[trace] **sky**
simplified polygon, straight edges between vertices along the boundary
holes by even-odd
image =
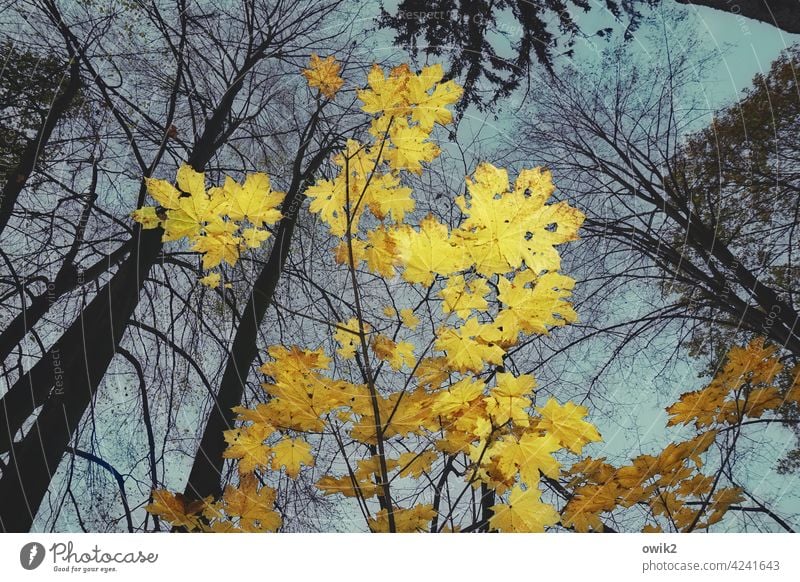
[[[679,45],[688,38],[701,41],[702,47],[718,60],[702,81],[702,90],[712,108],[717,108],[735,101],[742,90],[750,85],[755,74],[767,71],[772,61],[779,55],[780,51],[800,40],[800,35],[786,33],[770,25],[727,12],[705,7],[678,4],[669,0],[665,0],[664,4],[652,12],[653,20],[649,22],[645,20],[631,42],[646,53],[650,44],[647,37],[654,32],[661,33],[662,39]],[[613,25],[613,21],[600,0],[591,0],[595,8],[588,14],[578,11],[573,13],[576,21],[587,31]],[[601,40],[591,42],[600,48],[605,43]]]

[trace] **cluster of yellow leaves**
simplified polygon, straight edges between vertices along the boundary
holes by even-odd
[[[334,180],[321,182],[312,192],[312,209],[342,241],[335,252],[337,261],[355,268],[363,262],[369,271],[388,279],[398,271],[406,282],[429,286],[441,280],[442,313],[455,313],[464,323],[439,328],[433,347],[442,354],[416,361],[413,344],[373,333],[369,343],[374,357],[397,369],[413,369],[417,387],[377,398],[379,423],[368,402],[351,417],[338,415],[353,423],[350,436],[369,445],[376,445],[377,435],[428,436],[441,456],[466,454],[472,461],[471,485],[486,484],[500,494],[512,489],[507,503],[497,503],[490,526],[503,531],[540,531],[559,520],[555,509],[539,500],[540,472],[556,478],[561,467],[552,454],[564,448],[579,454],[584,443],[601,440],[595,428],[583,419],[588,410],[570,403],[562,406],[551,398],[541,409],[532,407],[533,376],[499,372],[492,388],[479,377],[502,363],[507,349],[517,343],[521,334],[541,333],[577,320],[568,300],[575,281],[559,272],[560,258],[554,246],[576,239],[584,215],[565,203],[545,204],[554,191],[551,174],[541,169],[522,170],[512,188],[506,171],[483,162],[466,182],[468,192],[456,200],[464,218],[454,229],[431,216],[424,217],[416,228],[400,221],[414,209],[411,191],[386,177],[405,171],[417,172],[440,152],[423,144],[435,123],[446,124],[452,119],[444,105],[455,100],[460,92],[439,84],[441,67],[431,67],[414,76],[405,66],[386,74],[376,67],[370,74],[369,88],[359,92],[365,112],[377,114],[372,123],[373,144],[363,145],[350,141],[346,153],[335,160],[340,172]],[[341,477],[324,477],[319,486],[328,493],[369,496],[380,494],[375,470],[370,475],[359,472]],[[360,340],[357,318],[337,325],[338,355],[354,359]],[[379,224],[360,235],[359,226],[364,207],[369,208]],[[428,516],[425,505],[416,507],[422,516]]]
[[[587,458],[576,464],[567,472],[568,487],[574,494],[562,513],[562,524],[578,531],[603,531],[601,515],[618,509],[635,506],[648,507],[653,518],[661,516],[678,531],[707,527],[721,520],[729,506],[741,500],[740,492],[737,488],[714,489],[714,477],[700,473],[703,463],[701,457],[715,442],[716,432],[710,430],[684,442],[672,443],[656,456],[641,455],[633,459],[630,464],[617,468],[600,459]],[[648,523],[647,530],[655,527]]]
[[[703,463],[701,458],[715,442],[720,432],[749,419],[759,418],[788,402],[800,403],[800,367],[792,374],[789,387],[782,390],[773,384],[783,368],[776,355],[776,347],[765,345],[762,338],[756,338],[745,347],[735,346],[729,352],[724,366],[704,389],[683,394],[676,403],[667,408],[669,416],[668,425],[693,424],[699,431],[693,439],[668,445],[659,455],[639,455],[629,465],[615,467],[600,459],[588,458],[574,465],[566,474],[568,487],[574,492],[562,515],[562,524],[580,531],[603,531],[601,516],[616,509],[637,506],[648,508],[653,522],[645,525],[643,532],[659,532],[663,529],[659,521],[667,523],[675,532],[706,528],[721,521],[731,506],[745,499],[738,487],[721,487],[716,476],[701,473]]]
[[[323,428],[322,415],[337,407],[355,400],[361,394],[349,393],[347,383],[330,381],[320,373],[328,368],[330,360],[322,351],[303,351],[299,349],[276,346],[268,351],[274,361],[262,366],[262,371],[274,380],[263,385],[272,398],[252,409],[235,407],[241,426],[225,431],[224,438],[228,445],[223,457],[238,460],[239,484],[227,486],[221,500],[207,499],[189,506],[182,502],[181,497],[162,490],[154,492],[154,501],[147,510],[189,530],[210,531],[274,531],[281,526],[281,517],[274,510],[276,491],[262,482],[268,472],[282,473],[295,480],[303,468],[315,465],[310,445],[305,439],[289,437],[290,432],[313,432]]]
[[[379,221],[390,220],[398,224],[414,207],[411,188],[402,184],[401,173],[405,171],[421,174],[423,165],[439,156],[439,148],[428,139],[435,123],[445,124],[451,121],[452,115],[447,108],[461,96],[461,89],[452,81],[441,83],[443,72],[441,65],[427,67],[416,76],[406,65],[393,69],[387,76],[380,67],[374,66],[368,77],[369,88],[358,92],[365,112],[380,114],[373,119],[370,130],[371,142],[364,144],[354,140],[348,140],[345,150],[333,158],[338,171],[331,180],[320,180],[305,192],[312,201],[309,209],[320,216],[334,236],[342,237],[348,232],[356,231],[366,209]],[[392,275],[393,240],[379,227],[364,238],[353,242],[353,249],[361,259],[366,258],[374,271],[388,276]],[[349,262],[342,251],[341,263]]]
[[[513,189],[509,188],[507,172],[485,163],[477,167],[475,180],[468,180],[469,196],[458,199],[466,217],[457,228],[451,229],[431,216],[422,218],[418,230],[406,224],[379,227],[368,232],[363,240],[354,235],[340,244],[336,251],[337,261],[346,265],[352,260],[354,267],[365,261],[368,271],[389,278],[398,268],[408,283],[432,285],[437,278],[444,282],[439,294],[444,314],[453,313],[466,322],[457,327],[441,327],[436,340],[436,348],[447,354],[447,361],[453,371],[478,373],[488,364],[499,365],[507,349],[517,343],[520,334],[547,333],[549,329],[575,322],[577,315],[568,301],[575,280],[558,272],[560,261],[554,246],[574,239],[584,216],[564,203],[545,205],[546,193],[552,191],[551,174],[538,170],[521,172]],[[323,219],[341,236],[348,222],[353,231],[352,215],[345,210]],[[490,280],[497,292],[490,293]]]
[[[284,199],[285,193],[272,190],[269,177],[262,173],[248,174],[242,184],[227,176],[222,187],[205,188],[205,175],[184,164],[177,171],[177,188],[167,180],[146,178],[147,193],[157,202],[159,206],[146,206],[132,212],[133,219],[147,229],[160,227],[164,229],[163,241],[172,241],[186,238],[191,245],[191,249],[202,256],[203,269],[212,269],[224,262],[234,266],[243,250],[258,248],[271,235],[267,227],[276,223],[282,216],[277,208]],[[213,271],[200,281],[213,289],[220,285],[221,274]]]
[[[165,490],[154,490],[152,502],[146,507],[147,511],[167,521],[173,525],[191,531],[226,533],[231,532],[267,532],[276,531],[281,525],[281,517],[273,508],[277,491],[271,488],[259,485],[257,477],[252,474],[242,474],[237,486],[227,485],[222,498],[216,501],[209,497],[202,500],[189,501],[180,493],[174,494]]]
[[[562,467],[555,454],[581,453],[583,446],[601,439],[595,427],[585,420],[587,408],[551,399],[536,407],[533,376],[503,370],[505,353],[528,334],[543,334],[578,318],[568,300],[575,281],[561,272],[557,245],[575,240],[584,215],[564,202],[547,203],[554,190],[551,174],[539,168],[521,171],[512,187],[506,170],[482,162],[466,181],[467,192],[456,200],[462,218],[453,228],[432,216],[415,220],[413,190],[402,182],[404,172],[418,173],[441,152],[429,139],[435,125],[453,121],[449,108],[462,92],[452,81],[442,82],[443,70],[438,64],[415,74],[405,65],[386,72],[376,65],[368,75],[368,87],[358,92],[365,113],[372,115],[369,144],[350,140],[333,161],[335,176],[309,187],[310,208],[340,241],[334,258],[353,272],[364,262],[367,270],[381,277],[429,287],[441,310],[437,317],[442,323],[428,343],[431,354],[420,353],[419,314],[412,308],[385,308],[385,316],[397,320],[396,333],[387,333],[385,324],[370,326],[358,314],[333,326],[336,357],[378,370],[390,369],[362,384],[339,379],[341,367],[332,368],[326,351],[275,346],[268,349],[271,361],[264,365],[266,402],[251,408],[236,407],[241,426],[226,432],[226,458],[237,459],[241,479],[283,469],[293,479],[314,462],[309,442],[289,435],[303,434],[316,441],[329,435],[369,455],[359,460],[345,455],[336,465],[346,473],[317,476],[314,483],[325,494],[358,498],[364,511],[375,497],[382,501],[379,510],[367,515],[367,526],[377,531],[427,531],[438,514],[432,503],[386,507],[386,490],[398,479],[428,483],[457,457],[464,466],[462,487],[490,487],[498,497],[489,526],[502,532],[542,531],[560,521],[556,510],[540,498],[540,475],[557,478]],[[335,69],[319,61],[312,62],[309,83],[323,90]],[[267,517],[250,522],[239,512],[234,520],[238,528],[273,525]],[[263,485],[264,497],[272,504],[270,489]],[[229,513],[211,502],[218,515]]]
[[[766,412],[775,410],[786,402],[800,402],[800,368],[795,372],[793,384],[785,394],[775,383],[775,379],[783,370],[783,366],[775,355],[777,350],[776,346],[765,346],[763,338],[756,338],[744,347],[736,346],[731,349],[723,368],[706,387],[700,390],[683,394],[678,401],[666,410],[670,416],[668,425],[693,423],[698,428],[714,425],[735,424],[742,421],[744,417],[759,418]]]

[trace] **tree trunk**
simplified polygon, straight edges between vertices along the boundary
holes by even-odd
[[[67,293],[75,289],[81,284],[86,284],[94,281],[118,262],[131,251],[134,240],[130,240],[102,259],[81,273],[79,279],[77,270],[71,262],[63,265],[53,284],[53,288],[33,298],[0,334],[0,362],[4,361],[25,336],[40,320],[49,310],[52,304]],[[6,407],[5,400],[10,394],[6,393],[0,400],[0,418],[2,418],[2,410]],[[3,435],[0,430],[0,452],[4,451]]]
[[[218,497],[222,494],[221,476],[224,460],[222,455],[226,447],[223,432],[233,427],[234,420],[233,407],[240,404],[251,366],[258,353],[257,332],[271,303],[289,251],[300,205],[305,197],[302,193],[307,181],[319,167],[329,152],[324,147],[317,153],[304,171],[300,170],[308,140],[315,130],[319,111],[310,120],[305,142],[301,147],[295,160],[292,182],[282,207],[284,216],[281,220],[271,253],[254,284],[240,321],[228,359],[218,393],[207,421],[185,490],[185,495],[194,499],[202,499],[208,496]]]
[[[241,318],[227,362],[219,390],[208,418],[186,487],[186,495],[199,500],[207,496],[220,497],[221,491],[222,454],[226,447],[223,431],[232,428],[234,419],[232,408],[240,404],[251,365],[258,353],[257,332],[273,297],[289,247],[296,218],[282,221],[269,260],[260,272]]]
[[[55,472],[78,424],[85,413],[116,351],[117,346],[138,303],[139,293],[149,270],[161,250],[161,229],[143,231],[137,229],[138,243],[136,249],[115,275],[41,360],[16,383],[30,387],[34,405],[45,404],[30,430],[21,441],[11,444],[9,461],[0,480],[0,530],[8,532],[28,531]]]

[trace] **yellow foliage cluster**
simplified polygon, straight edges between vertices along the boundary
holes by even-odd
[[[189,529],[271,531],[281,526],[274,509],[275,490],[263,484],[270,470],[293,478],[315,463],[312,444],[333,433],[340,442],[355,442],[371,453],[360,459],[339,459],[348,468],[344,475],[327,474],[315,478],[316,487],[327,494],[357,497],[366,509],[371,498],[381,501],[376,511],[365,516],[371,531],[426,531],[441,508],[425,502],[404,508],[390,499],[390,487],[396,479],[424,480],[458,456],[464,462],[463,486],[492,488],[498,497],[489,526],[500,531],[542,531],[560,520],[557,510],[540,499],[540,474],[557,478],[561,465],[554,455],[560,451],[580,453],[584,445],[601,439],[595,427],[585,420],[587,408],[550,399],[542,406],[534,406],[535,378],[503,370],[505,353],[528,334],[543,334],[578,318],[568,300],[575,281],[561,273],[557,245],[576,239],[584,215],[564,202],[547,204],[554,190],[550,173],[539,168],[521,171],[512,185],[506,171],[483,162],[466,181],[467,192],[455,200],[463,216],[453,228],[430,215],[415,221],[413,191],[403,180],[404,173],[420,174],[441,152],[429,138],[434,126],[452,122],[450,107],[462,93],[453,81],[442,82],[443,70],[436,64],[415,74],[405,65],[386,72],[376,65],[368,75],[367,87],[357,92],[364,112],[372,116],[367,143],[350,140],[333,160],[336,174],[307,188],[311,209],[340,241],[333,256],[353,273],[365,263],[366,270],[388,279],[398,276],[409,285],[435,286],[443,323],[420,354],[420,342],[373,331],[359,313],[335,326],[336,356],[377,371],[383,363],[407,379],[401,383],[387,382],[371,371],[361,384],[336,378],[326,351],[276,346],[268,349],[271,361],[264,365],[266,402],[250,408],[236,407],[241,426],[226,432],[226,458],[238,460],[239,485],[229,485],[222,498],[189,507],[167,492],[159,491],[148,510]],[[305,77],[326,96],[337,90],[338,65],[314,58]],[[386,316],[398,318],[405,334],[417,328],[420,317],[412,308],[386,308]],[[207,236],[204,227],[179,230],[162,220],[170,235]],[[269,212],[274,212],[276,197],[263,199]],[[359,229],[366,211],[370,213],[369,228]],[[158,202],[171,211],[173,202],[161,196]],[[453,520],[441,528],[460,529]]]
[[[741,421],[743,417],[760,418],[766,411],[773,410],[782,405],[784,400],[797,401],[800,394],[800,387],[795,384],[788,395],[783,395],[778,387],[773,384],[776,378],[783,370],[783,366],[775,355],[777,350],[776,346],[765,346],[762,338],[757,338],[744,347],[736,346],[732,348],[722,369],[708,385],[701,390],[683,394],[678,401],[667,409],[670,416],[668,425],[693,423],[699,429],[707,426],[725,424],[734,424]]]
[[[800,403],[800,367],[793,373],[790,388],[782,390],[773,383],[784,368],[776,356],[776,347],[764,345],[764,338],[756,338],[745,346],[735,346],[729,352],[725,363],[709,384],[700,390],[683,394],[678,401],[666,409],[669,415],[668,426],[680,424],[695,426],[698,431],[694,438],[669,445],[657,455],[640,455],[623,467],[615,467],[600,459],[587,458],[576,464],[568,472],[568,488],[574,493],[562,514],[562,524],[580,531],[603,531],[601,516],[617,509],[637,506],[647,509],[649,520],[642,531],[661,532],[665,523],[674,531],[689,531],[708,527],[722,520],[729,508],[745,498],[739,487],[721,487],[719,474],[703,474],[701,456],[709,450],[723,432],[742,427],[742,423],[757,419],[787,403]]]
[[[192,249],[202,256],[203,269],[212,269],[225,262],[233,266],[238,260],[241,252],[248,248],[258,248],[271,235],[267,227],[276,223],[282,216],[277,208],[285,197],[284,193],[272,190],[269,177],[262,173],[249,174],[241,184],[227,176],[222,187],[205,188],[205,175],[184,164],[177,171],[177,188],[170,182],[162,179],[146,178],[147,193],[160,205],[143,207],[132,212],[133,219],[147,229],[160,227],[164,229],[163,241],[172,241],[187,238]],[[219,286],[221,279],[220,272],[211,272],[200,281],[211,288]]]

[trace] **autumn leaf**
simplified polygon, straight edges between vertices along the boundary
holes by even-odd
[[[430,504],[421,504],[409,509],[399,508],[394,508],[393,514],[397,533],[408,533],[428,531],[430,522],[437,513]],[[389,524],[388,511],[385,509],[378,511],[375,517],[369,518],[368,523],[369,527],[372,532],[381,533],[389,532]]]
[[[409,102],[415,106],[412,110],[412,118],[424,131],[431,131],[436,123],[446,125],[452,122],[452,113],[447,106],[455,104],[461,97],[463,90],[452,80],[442,83],[444,72],[441,63],[423,68],[419,74],[409,78],[407,85]]]
[[[531,400],[527,397],[532,391],[535,384],[534,378],[529,375],[521,375],[517,377],[510,373],[497,373],[497,386],[491,390],[489,396],[486,400],[487,410],[496,426],[501,426],[512,420],[516,426],[528,426],[530,416],[527,409],[531,404]]]
[[[206,197],[205,184],[205,177],[202,172],[198,172],[188,164],[182,164],[177,171],[177,184],[181,191],[189,195],[188,198],[198,200],[200,200]],[[180,201],[185,200],[182,197]]]
[[[373,481],[365,480],[354,481],[350,476],[346,476],[338,478],[325,475],[316,483],[316,487],[323,491],[326,495],[341,494],[347,497],[360,497],[366,499],[377,496],[382,492],[382,488]]]
[[[413,367],[416,360],[414,356],[414,345],[408,342],[402,342],[396,343],[386,336],[379,334],[374,337],[371,345],[374,352],[379,359],[389,362],[392,368],[399,371],[403,366]]]
[[[303,70],[303,74],[306,78],[310,87],[319,89],[324,96],[329,99],[333,99],[335,95],[344,83],[344,80],[339,76],[340,70],[340,66],[332,55],[322,59],[315,53],[312,52],[308,69]]]
[[[312,466],[314,463],[314,459],[310,452],[311,448],[307,442],[301,439],[293,439],[285,438],[271,448],[274,454],[271,463],[271,467],[276,470],[280,470],[281,467],[285,467],[287,475],[292,478],[296,478],[299,474],[301,465]]]
[[[132,219],[136,222],[141,224],[144,229],[153,229],[161,225],[161,219],[158,215],[155,207],[151,207],[147,206],[134,210],[131,214]]]
[[[475,310],[484,311],[489,307],[485,297],[489,292],[489,287],[485,279],[479,278],[467,282],[463,275],[455,275],[448,278],[446,285],[439,293],[443,300],[442,312],[446,313],[455,312],[460,318],[465,319]]]
[[[246,532],[275,531],[281,526],[282,522],[279,514],[273,509],[276,496],[275,490],[266,486],[259,486],[256,477],[250,473],[241,476],[238,486],[227,485],[223,495],[224,508],[227,514],[240,519],[241,529]]]
[[[251,173],[246,176],[245,181],[242,185],[231,179],[226,179],[223,189],[227,198],[228,205],[227,214],[234,221],[240,221],[247,220],[256,227],[274,224],[283,216],[277,208],[285,197],[285,193],[272,190],[269,178],[265,173]]]
[[[221,281],[221,277],[220,273],[214,272],[200,279],[199,282],[203,285],[212,289],[219,287]]]
[[[400,455],[397,460],[397,464],[400,468],[398,475],[401,477],[409,477],[418,478],[431,470],[432,463],[439,457],[435,452],[429,450],[421,453],[410,452]]]
[[[540,478],[540,471],[545,475],[551,478],[557,478],[559,473],[560,465],[551,454],[561,448],[561,444],[550,433],[543,436],[525,432],[520,438],[508,437],[491,448],[489,452],[489,457],[497,460],[499,469],[510,477],[518,473],[523,483],[530,487],[534,487],[538,485]]]
[[[400,310],[399,314],[403,325],[407,327],[412,330],[416,329],[420,322],[420,319],[415,315],[413,309],[405,308]]]
[[[250,472],[259,467],[265,467],[272,450],[269,446],[263,443],[274,433],[273,427],[265,424],[255,424],[250,426],[224,431],[224,439],[229,444],[223,454],[224,458],[239,459],[239,471],[244,472]]]
[[[405,170],[420,175],[423,169],[422,164],[432,162],[440,153],[438,146],[427,140],[429,133],[417,126],[412,126],[401,120],[396,120],[389,131],[390,140],[393,147],[389,147],[385,153],[385,158],[391,168],[395,171]]]
[[[349,359],[355,357],[356,350],[360,347],[361,326],[358,319],[354,318],[350,318],[347,322],[338,324],[334,336],[339,345],[337,352],[342,358]],[[364,334],[369,331],[368,325],[364,324],[363,328]]]
[[[446,360],[450,369],[463,373],[467,371],[480,372],[486,364],[501,364],[504,353],[503,349],[491,341],[491,336],[487,339],[485,335],[492,332],[491,327],[478,323],[477,319],[471,317],[462,326],[456,329],[447,327],[439,329],[435,345],[436,349],[446,353]]]
[[[543,532],[546,528],[559,522],[559,515],[551,505],[544,503],[540,500],[540,491],[536,488],[529,488],[525,490],[515,485],[510,494],[507,503],[496,504],[490,508],[492,513],[489,523],[489,527],[501,532],[514,533],[528,533]]]
[[[471,378],[464,378],[445,390],[441,391],[433,402],[432,411],[433,415],[448,417],[452,416],[458,413],[462,413],[466,410],[483,395],[484,382],[480,380],[475,381]]]
[[[197,514],[202,510],[208,500],[202,501],[189,501],[181,493],[175,494],[162,489],[152,491],[152,502],[146,506],[146,510],[150,513],[166,520],[176,527],[184,527],[190,530],[200,527]]]
[[[179,190],[169,182],[165,180],[152,178],[145,178],[145,183],[148,194],[161,206],[166,209],[170,209],[174,210],[179,208],[179,201],[181,194]]]
[[[536,409],[542,416],[536,427],[543,430],[557,439],[564,446],[568,448],[573,452],[579,454],[586,443],[600,441],[601,437],[594,426],[582,419],[589,413],[587,408],[568,402],[561,407],[553,398],[549,398],[545,406]]]
[[[460,265],[460,256],[458,250],[451,244],[447,227],[430,215],[421,221],[419,231],[408,228],[396,229],[393,234],[400,260],[404,267],[403,278],[409,282],[430,285],[433,281],[435,275],[447,275],[458,269]]]

